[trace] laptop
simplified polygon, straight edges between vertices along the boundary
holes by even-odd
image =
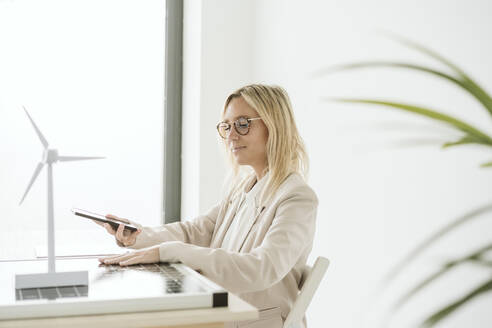
[[[56,264],[57,271],[68,271],[89,270],[89,285],[43,288],[15,289],[15,274],[47,272],[47,260],[15,261],[0,262],[0,320],[42,317],[101,314],[116,313],[156,311],[199,308],[223,307],[228,305],[228,295],[227,291],[192,269],[180,263],[167,263],[145,264],[123,267],[115,265],[101,265],[97,258],[57,259]]]

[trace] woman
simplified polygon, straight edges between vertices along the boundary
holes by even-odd
[[[217,126],[218,133],[222,137],[231,161],[235,179],[224,199],[205,214],[191,221],[179,222],[153,228],[140,226],[139,230],[130,234],[123,230],[123,224],[115,231],[106,223],[106,230],[115,236],[119,245],[140,250],[117,256],[101,258],[102,263],[109,264],[130,265],[139,263],[170,262],[181,262],[194,269],[261,310],[260,320],[247,323],[249,327],[281,327],[297,295],[301,273],[312,247],[318,201],[316,195],[304,180],[308,162],[304,146],[297,129],[287,93],[280,87],[254,84],[246,86],[231,94],[226,100],[221,121]],[[253,170],[241,179],[240,166],[249,166]],[[247,322],[239,322],[229,326],[239,327]],[[133,222],[108,215],[124,222]]]

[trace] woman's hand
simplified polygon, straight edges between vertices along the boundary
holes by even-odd
[[[94,220],[94,222],[106,228],[107,232],[115,236],[117,244],[121,247],[126,247],[134,245],[136,241],[137,236],[141,233],[141,229],[134,231],[125,230],[123,224],[119,225],[116,231],[110,224],[101,222]],[[117,221],[129,224],[130,222],[129,220],[122,218],[116,216],[111,214],[106,214],[106,218]]]
[[[104,264],[118,264],[121,266],[133,265],[135,264],[156,263],[160,261],[159,252],[159,246],[154,246],[146,249],[136,251],[128,252],[124,254],[100,258],[99,257],[99,261]]]

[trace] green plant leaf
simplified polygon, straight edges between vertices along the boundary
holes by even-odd
[[[487,110],[491,115],[492,113],[492,97],[482,88],[475,82],[465,76],[463,79],[464,83],[469,86],[469,90],[482,104]]]
[[[462,81],[453,76],[443,72],[424,66],[401,62],[381,61],[367,61],[363,62],[358,62],[333,66],[329,67],[318,72],[312,75],[315,77],[319,77],[331,74],[342,71],[349,70],[378,67],[403,68],[420,71],[432,74],[450,81],[451,82],[458,85],[463,88],[465,87]]]
[[[446,148],[454,146],[466,144],[477,143],[477,142],[473,137],[469,136],[465,136],[460,139],[454,142],[450,142],[446,143],[442,146],[442,148]]]
[[[431,327],[438,323],[450,315],[457,310],[462,306],[471,300],[481,295],[492,291],[492,278],[484,283],[475,288],[467,294],[462,297],[454,302],[446,306],[440,310],[428,317],[422,324],[422,326],[427,327]]]
[[[465,133],[474,139],[475,143],[492,146],[492,138],[483,132],[467,123],[446,114],[414,105],[385,101],[369,99],[341,98],[328,99],[330,100],[347,103],[360,103],[374,105],[380,105],[392,108],[400,109],[409,112],[430,118],[447,124]]]
[[[466,76],[465,72],[448,60],[434,51],[412,40],[396,34],[388,32],[384,32],[380,34],[409,48],[412,48],[417,51],[427,55],[431,57],[445,65],[461,76]]]
[[[492,167],[492,161],[490,162],[488,162],[481,164],[481,167]]]
[[[403,45],[416,50],[433,58],[452,69],[455,73],[459,75],[464,83],[468,84],[470,88],[474,90],[472,93],[482,100],[481,102],[491,115],[492,113],[492,97],[472,79],[461,69],[457,66],[434,51],[416,42],[406,38],[390,33],[384,33],[386,36]]]
[[[478,260],[473,260],[477,263],[481,265],[489,268],[492,267],[492,261],[489,260],[489,261],[481,259],[476,259]]]
[[[330,67],[315,74],[314,76],[321,76],[341,71],[355,69],[379,67],[402,68],[424,72],[445,79],[469,92],[472,96],[484,106],[491,115],[492,113],[492,99],[488,94],[476,85],[473,81],[461,76],[457,78],[446,73],[424,66],[400,62],[378,61],[368,61],[366,62],[358,62]]]
[[[398,300],[393,307],[394,312],[410,300],[413,296],[426,287],[431,283],[443,275],[457,266],[469,262],[479,262],[480,264],[484,264],[481,256],[490,250],[492,250],[492,244],[489,244],[483,247],[482,247],[459,259],[451,261],[442,266],[439,270],[433,273],[419,283],[402,296]]]
[[[401,272],[405,268],[423,252],[442,238],[459,227],[476,219],[482,215],[492,211],[492,203],[489,203],[464,215],[454,220],[441,228],[425,239],[414,248],[395,265],[384,278],[384,284],[387,285],[397,277]]]

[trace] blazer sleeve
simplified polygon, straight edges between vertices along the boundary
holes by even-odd
[[[164,262],[168,261],[173,262],[179,261],[192,268],[199,271],[210,279],[232,292],[239,293],[258,291],[266,289],[278,282],[291,270],[304,252],[306,248],[311,246],[314,236],[316,214],[318,202],[315,194],[308,186],[304,186],[296,191],[290,193],[279,202],[277,207],[272,209],[275,213],[272,223],[261,245],[246,253],[231,252],[224,249],[210,248],[187,244],[178,241],[162,243],[159,248],[160,260]]]
[[[209,246],[210,244],[216,221],[220,208],[220,204],[218,204],[211,208],[206,214],[189,221],[171,223],[156,227],[143,227],[135,223],[142,231],[137,237],[135,244],[127,248],[138,249],[157,245],[167,241],[177,241],[202,246]]]

